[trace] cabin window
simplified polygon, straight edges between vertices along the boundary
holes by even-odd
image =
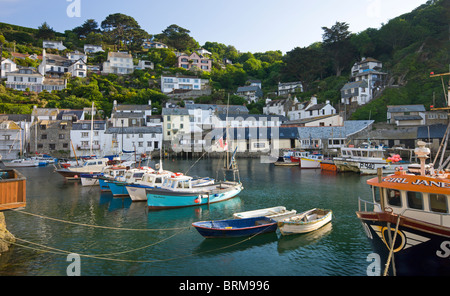
[[[380,193],[380,188],[378,187],[373,187],[373,192],[374,202],[379,203],[381,202]]]
[[[161,178],[156,178],[155,181],[155,183],[159,183],[157,184],[161,183],[162,183],[162,182]]]
[[[434,212],[445,213],[449,212],[448,211],[447,200],[445,195],[441,194],[429,194],[430,206],[430,210]]]
[[[391,189],[387,189],[387,200],[389,205],[394,206],[400,207],[402,206],[401,199],[401,195],[399,190]]]
[[[407,194],[407,200],[408,206],[409,208],[423,210],[423,198],[422,193],[418,192],[414,192],[408,191]]]

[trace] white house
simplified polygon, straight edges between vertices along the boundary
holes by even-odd
[[[292,106],[290,111],[288,111],[288,116],[291,121],[317,117],[331,115],[336,114],[336,109],[332,106],[328,100],[324,103],[318,104],[316,97],[312,97],[309,102],[300,102],[296,103]]]
[[[158,49],[167,48],[169,47],[165,44],[160,42],[155,41],[151,41],[147,40],[148,41],[144,41],[142,46],[143,46],[144,49],[149,49],[154,48]]]
[[[133,60],[132,55],[127,53],[121,52],[109,52],[108,55],[107,61],[103,63],[103,73],[108,74],[112,73],[113,74],[129,74],[133,73],[134,69]]]
[[[149,126],[154,125],[151,120],[152,112],[152,107],[150,99],[147,105],[117,105],[116,101],[113,102],[113,107],[110,121],[113,127],[126,127]]]
[[[148,154],[153,151],[161,149],[162,145],[162,126],[153,126],[149,127],[145,126],[139,127],[110,127],[105,130],[105,146],[104,150],[108,153],[114,154],[123,152],[128,153],[129,159],[134,159],[134,152],[135,150],[137,155],[144,154]],[[123,157],[121,158],[125,159],[127,158]]]
[[[81,120],[76,122],[72,123],[72,128],[70,132],[70,138],[75,149],[77,156],[89,155],[94,154],[99,154],[105,150],[107,144],[105,139],[106,121],[102,120],[101,121],[95,120],[93,121],[93,125],[91,128],[91,120]],[[75,156],[73,149],[71,149],[71,157]]]
[[[286,95],[297,92],[303,92],[303,87],[301,82],[300,81],[296,82],[278,83],[278,94],[279,96]]]
[[[359,62],[355,62],[355,63],[352,68],[352,76],[354,77],[358,74],[365,72],[368,70],[374,70],[378,71],[382,69],[382,62],[375,59],[368,57],[370,58],[364,58]]]
[[[209,80],[200,78],[193,76],[186,76],[176,74],[178,75],[161,75],[161,91],[164,93],[170,93],[176,90],[202,90],[206,88],[209,84]]]
[[[50,92],[53,90],[61,90],[65,88],[65,83],[63,79],[55,78],[46,78],[41,74],[37,72],[34,68],[21,68],[13,72],[7,73],[6,87],[18,90],[25,91],[27,88],[31,91],[42,92],[40,91],[46,90]]]
[[[57,49],[61,51],[66,49],[66,47],[64,46],[62,41],[54,41],[44,40],[43,43],[43,48],[46,49]]]
[[[1,61],[1,78],[6,78],[6,74],[17,70],[17,66],[15,62],[8,58],[2,58]]]
[[[141,70],[150,69],[154,69],[154,65],[153,62],[145,60],[139,60],[138,65],[134,67],[136,68],[134,69]]]
[[[0,121],[0,154],[3,160],[10,160],[18,158],[20,153],[23,152],[22,134],[22,130],[18,124],[13,121],[8,120],[6,121]]]
[[[298,103],[298,99],[295,97],[293,100],[289,98],[287,99],[282,99],[276,100],[266,99],[266,105],[263,109],[263,114],[269,115],[270,114],[287,116],[289,111],[290,109],[291,111],[292,106]]]
[[[102,52],[105,50],[103,50],[101,45],[97,45],[85,44],[84,47],[84,51],[86,54],[91,53]]]
[[[250,114],[227,114],[217,114],[212,118],[214,128],[238,128],[261,127],[280,127],[282,123],[286,121],[286,117],[278,115],[272,115]]]
[[[350,82],[344,85],[341,91],[341,102],[344,104],[350,104],[355,103],[359,105],[363,105],[369,102],[372,98],[370,89],[367,81],[363,80],[360,81]]]

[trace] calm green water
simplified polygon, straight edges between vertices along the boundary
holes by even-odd
[[[369,263],[365,260],[372,251],[360,223],[355,214],[358,196],[367,198],[369,189],[365,182],[368,178],[353,174],[330,174],[315,170],[301,170],[297,167],[277,167],[271,164],[263,164],[257,159],[240,159],[238,163],[244,190],[239,196],[231,200],[208,206],[151,212],[146,211],[146,203],[132,203],[130,199],[115,199],[109,194],[100,192],[98,187],[82,187],[80,183],[66,181],[49,166],[42,168],[25,168],[20,170],[27,178],[27,206],[24,211],[40,215],[83,224],[132,229],[141,231],[106,229],[64,223],[13,211],[5,212],[7,227],[23,246],[16,245],[8,252],[0,256],[0,275],[65,275],[68,264],[66,251],[81,255],[81,276],[110,275],[221,276],[316,276],[365,275]],[[203,239],[191,225],[194,221],[231,218],[234,212],[252,210],[280,205],[301,212],[316,207],[333,209],[334,215],[332,223],[326,227],[310,234],[284,237],[277,233],[259,235],[251,239]],[[189,175],[216,177],[219,160],[201,160],[190,170]],[[193,164],[193,160],[164,161],[164,169],[185,172]],[[102,258],[85,257],[84,255],[102,255]],[[51,252],[46,252],[43,246],[52,247]]]

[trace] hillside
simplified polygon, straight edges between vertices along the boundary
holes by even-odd
[[[432,0],[408,13],[397,17],[377,29],[370,28],[362,32],[354,33],[348,31],[348,24],[338,22],[331,28],[324,28],[324,39],[305,48],[295,48],[283,55],[280,51],[270,51],[262,53],[240,53],[234,46],[213,42],[206,42],[202,47],[211,52],[214,61],[212,72],[202,72],[202,78],[210,79],[210,83],[213,87],[213,95],[196,100],[203,103],[226,102],[227,93],[232,93],[250,79],[261,79],[265,97],[275,91],[279,82],[302,81],[305,92],[296,95],[300,98],[306,99],[315,94],[321,102],[329,99],[340,111],[340,89],[348,81],[352,65],[363,57],[372,57],[383,62],[383,71],[388,72],[388,86],[379,97],[354,112],[352,119],[374,119],[378,121],[386,121],[386,106],[400,104],[424,104],[427,108],[431,105],[443,106],[445,102],[440,79],[428,77],[430,72],[441,73],[450,72],[450,42],[449,29],[450,9],[448,0]],[[175,58],[173,51],[191,52],[200,46],[188,30],[172,24],[159,34],[152,35],[144,31],[132,17],[119,14],[107,16],[100,25],[94,20],[88,20],[80,26],[62,33],[55,32],[45,21],[38,29],[0,23],[0,36],[4,35],[3,57],[10,57],[12,52],[41,54],[43,39],[61,40],[68,49],[66,51],[83,50],[84,44],[102,44],[105,50],[127,50],[137,59],[151,60],[155,65],[155,70],[139,71],[127,76],[110,75],[106,76],[94,75],[84,79],[76,78],[70,80],[67,89],[52,93],[35,93],[12,91],[0,84],[0,113],[30,113],[33,105],[42,107],[77,108],[88,107],[93,100],[108,115],[112,107],[112,102],[142,104],[151,100],[159,109],[168,98],[160,92],[158,83],[162,72],[174,73],[186,70],[173,67]],[[170,49],[144,50],[141,46],[143,40],[151,37],[168,45]],[[106,58],[106,52],[89,57],[88,63],[100,65]],[[252,113],[261,113],[264,100],[248,105]],[[24,60],[19,63],[24,66],[36,66],[36,61]],[[244,104],[243,100],[232,96],[233,103]],[[340,37],[337,42],[330,41],[334,33]],[[231,60],[233,64],[223,65],[223,59]],[[116,23],[123,24],[121,28],[114,27]]]

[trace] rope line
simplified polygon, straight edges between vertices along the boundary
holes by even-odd
[[[13,209],[12,211],[29,215],[41,218],[58,222],[76,225],[95,228],[107,229],[111,230],[130,231],[160,231],[179,230],[186,229],[190,227],[191,226],[183,227],[172,228],[154,229],[140,229],[126,228],[114,227],[95,225],[76,222],[59,219],[45,216],[32,213],[17,209]]]
[[[109,255],[109,256],[119,254],[127,253],[146,248],[156,244],[154,244],[128,251],[99,255],[95,255],[81,254],[67,251],[35,243],[23,239],[15,238],[18,240],[41,247],[51,249],[49,250],[44,250],[17,243],[8,242],[8,243],[41,252],[57,254],[58,255],[77,254],[81,257],[91,258],[101,260],[120,262],[137,263],[147,263],[166,262],[195,256],[207,253],[213,252],[230,248],[241,244],[252,239],[258,235],[264,232],[264,230],[261,231],[236,243],[215,249],[210,250],[206,251],[177,256],[177,257],[163,259],[145,260],[137,260],[123,259],[103,257]],[[176,234],[159,242],[160,243],[180,233],[180,232]]]

